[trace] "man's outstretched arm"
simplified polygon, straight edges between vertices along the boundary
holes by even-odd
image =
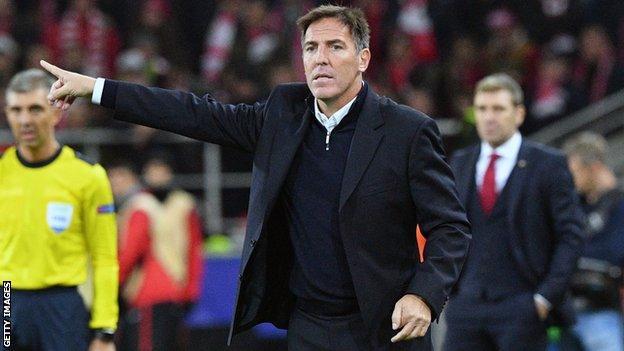
[[[250,152],[254,152],[264,121],[264,103],[231,105],[218,102],[209,95],[199,97],[191,93],[179,91],[145,87],[137,84],[100,78],[96,79],[76,73],[63,70],[42,60],[40,65],[58,78],[51,88],[48,99],[59,108],[67,109],[77,97],[91,97],[92,102],[114,110],[116,119],[168,131],[195,139],[240,149]]]

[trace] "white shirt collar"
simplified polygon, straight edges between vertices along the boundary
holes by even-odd
[[[516,158],[520,149],[522,141],[522,137],[519,132],[515,132],[506,142],[494,149],[490,144],[485,141],[481,143],[481,157],[489,157],[493,152],[500,156],[501,158],[514,159]]]
[[[345,105],[337,111],[330,117],[328,117],[320,111],[320,109],[318,106],[318,99],[315,99],[314,106],[316,119],[325,127],[328,133],[331,133],[332,131],[348,113],[351,107],[357,98],[357,95]]]

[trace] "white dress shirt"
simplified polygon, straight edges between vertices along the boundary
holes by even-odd
[[[357,95],[344,106],[334,113],[331,117],[327,117],[324,113],[321,112],[318,106],[318,99],[315,99],[314,106],[316,119],[324,126],[327,131],[325,142],[326,142],[326,146],[325,150],[328,152],[331,133],[333,130],[348,113],[351,107],[357,98]]]
[[[351,107],[355,101],[357,96],[351,100],[344,106],[334,113],[331,117],[327,117],[324,113],[323,114],[318,106],[318,99],[315,99],[314,107],[315,111],[315,117],[326,129],[329,135],[333,130],[348,113]]]
[[[486,171],[490,161],[490,157],[493,152],[500,156],[495,163],[495,181],[497,194],[498,192],[499,194],[504,187],[511,173],[517,162],[518,155],[522,141],[522,137],[518,131],[511,138],[501,145],[494,149],[486,142],[481,142],[481,149],[478,161],[477,160],[475,179],[478,189],[481,189]]]

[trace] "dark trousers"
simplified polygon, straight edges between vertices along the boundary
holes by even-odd
[[[369,340],[360,312],[338,317],[329,317],[321,316],[295,308],[292,313],[289,324],[287,338],[289,351],[409,351],[414,350],[423,351],[432,349],[430,331],[423,337],[391,344],[390,338],[399,331],[394,331],[385,337],[376,346]]]
[[[89,315],[80,296],[75,287],[54,287],[40,290],[11,290],[11,346],[7,348],[0,346],[3,350],[62,351],[87,351],[89,334],[88,327]]]
[[[309,312],[305,312],[298,308],[295,308],[292,313],[289,324],[287,338],[289,351],[325,351],[370,350],[364,325],[359,312],[343,316],[331,317],[318,316]]]
[[[186,349],[184,343],[182,323],[185,314],[185,310],[183,304],[171,303],[161,303],[153,306],[141,308],[133,308],[124,313],[120,322],[118,346],[119,350],[129,351],[138,350],[169,351],[182,350]]]
[[[484,351],[491,350],[520,351],[545,350],[547,345],[546,326],[539,318],[536,311],[532,292],[508,296],[498,301],[489,301],[483,298],[473,296],[459,295],[454,297],[450,300],[446,310],[447,330],[444,345],[444,351],[477,350]]]

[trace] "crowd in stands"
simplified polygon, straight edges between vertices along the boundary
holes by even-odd
[[[456,126],[446,137],[447,152],[474,141],[472,93],[476,82],[490,72],[505,71],[520,81],[526,95],[528,115],[521,131],[529,133],[603,98],[624,87],[624,2],[617,0],[497,0],[343,0],[336,3],[360,7],[364,11],[371,26],[372,62],[364,78],[378,92]],[[295,20],[308,9],[327,1],[263,0],[210,0],[204,1],[158,0],[125,1],[105,0],[0,0],[0,106],[8,79],[19,70],[38,66],[39,59],[46,59],[61,67],[91,75],[131,81],[153,86],[191,91],[201,96],[208,92],[222,102],[251,103],[267,98],[270,88],[279,83],[304,80],[299,32]],[[92,127],[133,128],[133,151],[149,151],[158,132],[147,128],[111,122],[107,111],[80,100],[67,114],[60,125],[61,129]],[[201,171],[201,158],[181,156],[187,172]],[[235,153],[233,170],[249,170],[250,160]],[[0,128],[6,128],[4,117],[0,116]]]
[[[372,28],[371,47],[373,59],[365,78],[378,92],[423,111],[435,118],[467,119],[474,83],[488,73],[505,70],[521,81],[527,94],[529,117],[524,131],[532,131],[549,122],[600,99],[624,86],[624,16],[624,3],[616,0],[535,0],[529,1],[433,0],[352,0],[339,3],[363,8]],[[109,1],[81,0],[0,0],[0,90],[17,70],[37,66],[40,58],[47,58],[61,67],[91,75],[118,78],[162,87],[189,90],[202,94],[208,92],[225,102],[253,102],[266,98],[270,87],[283,82],[303,80],[300,41],[295,21],[307,9],[323,1],[263,0],[218,0],[195,2],[176,0]],[[68,118],[64,123],[67,128],[99,125],[106,122],[76,110],[77,118]]]

